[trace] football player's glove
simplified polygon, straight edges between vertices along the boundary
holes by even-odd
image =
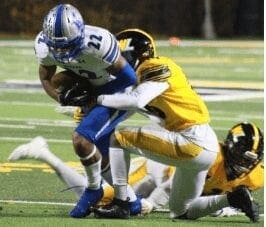
[[[84,87],[84,86],[78,83],[77,83],[71,88],[61,92],[59,95],[59,101],[62,106],[82,106],[95,101],[96,99],[96,97],[92,95],[92,93],[88,87]]]
[[[81,107],[77,107],[74,112],[73,116],[74,120],[76,123],[80,123],[80,122],[83,118],[85,115]]]

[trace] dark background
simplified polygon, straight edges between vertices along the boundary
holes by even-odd
[[[66,1],[52,0],[0,0],[0,33],[1,37],[8,35],[28,37],[36,35],[41,29],[43,18],[51,8],[60,3],[70,3],[79,9],[86,23],[93,25],[104,27],[115,33],[125,28],[132,27],[139,27],[159,37],[177,36],[182,37],[205,38],[263,38],[264,28],[264,0],[210,0],[211,4],[211,20],[214,33],[214,36],[209,37],[204,33],[202,28],[205,14],[204,5],[205,0],[70,0]]]

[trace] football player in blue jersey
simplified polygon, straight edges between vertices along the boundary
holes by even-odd
[[[134,70],[121,54],[118,44],[114,35],[107,30],[102,28],[84,24],[81,14],[76,8],[68,4],[60,4],[51,9],[44,19],[42,31],[37,36],[35,40],[35,51],[39,64],[39,76],[43,87],[47,94],[63,105],[86,106],[92,98],[102,94],[110,94],[121,91],[130,86],[136,84],[136,76]],[[88,186],[75,207],[70,213],[71,217],[79,218],[84,217],[90,213],[89,208],[100,200],[103,194],[103,190],[101,184],[102,176],[111,183],[110,170],[108,164],[108,159],[109,137],[118,123],[124,119],[127,114],[126,111],[105,107],[100,105],[96,105],[86,113],[84,118],[77,127],[73,133],[72,137],[74,149],[85,169],[88,177]],[[59,91],[52,86],[52,77],[56,75],[57,67],[65,69],[64,74],[77,78],[81,77],[86,79],[93,88],[93,92],[79,85],[75,86],[68,90]],[[132,200],[136,199],[132,190]]]

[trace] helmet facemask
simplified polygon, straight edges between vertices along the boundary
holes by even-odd
[[[247,123],[242,123],[233,127],[229,132],[225,141],[224,151],[225,165],[226,172],[228,180],[232,180],[244,176],[248,173],[262,160],[263,156],[263,136],[259,129],[253,124]]]
[[[43,32],[45,41],[53,55],[56,60],[64,63],[68,62],[72,60],[80,53],[83,48],[84,44],[84,25],[82,17],[79,12],[76,8],[70,5],[61,4],[53,8],[48,14],[45,18],[43,25]]]

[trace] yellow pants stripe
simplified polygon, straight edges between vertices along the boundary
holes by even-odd
[[[123,129],[125,130],[118,130],[115,134],[116,138],[120,144],[124,148],[137,148],[161,156],[163,156],[177,160],[187,160],[192,158],[198,155],[202,151],[201,147],[188,141],[185,141],[188,143],[184,143],[185,138],[182,137],[183,142],[179,144],[178,142],[174,141],[167,140],[166,138],[160,137],[158,135],[152,134],[152,132],[143,131],[139,130],[129,130]]]

